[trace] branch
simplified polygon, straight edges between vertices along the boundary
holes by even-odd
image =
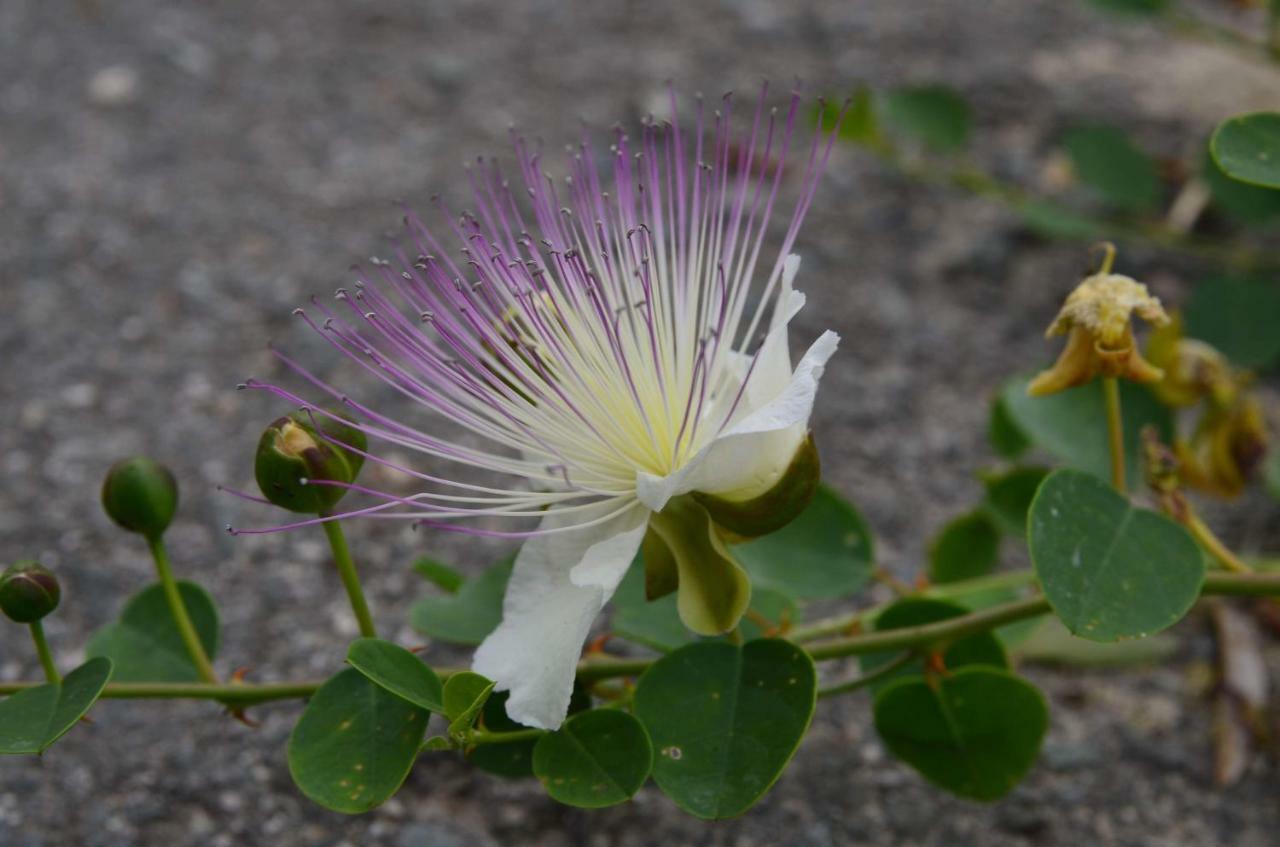
[[[813,643],[806,648],[816,662],[876,652],[940,647],[970,635],[1050,612],[1050,607],[1043,595],[1031,596],[932,624],[861,634]],[[109,683],[101,696],[106,699],[209,699],[232,705],[249,705],[279,700],[309,698],[322,684],[322,680],[277,683],[209,685],[202,683]],[[1280,573],[1231,573],[1214,571],[1206,576],[1200,596],[1280,596]],[[578,678],[584,682],[639,675],[649,668],[657,659],[613,659],[589,658],[578,665]],[[11,695],[46,683],[26,681],[0,684],[0,695]],[[439,668],[437,672],[443,679],[458,672],[457,668]]]

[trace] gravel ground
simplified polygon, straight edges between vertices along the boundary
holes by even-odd
[[[761,76],[819,91],[944,79],[972,99],[983,163],[1032,182],[1053,135],[1071,120],[1124,121],[1155,151],[1182,154],[1221,116],[1274,104],[1280,74],[1218,50],[1116,22],[1063,0],[742,2],[459,3],[274,1],[269,3],[5,0],[0,5],[0,456],[0,559],[38,556],[65,576],[67,601],[48,627],[63,665],[151,573],[140,543],[111,529],[95,503],[100,474],[114,458],[144,450],[169,461],[184,482],[184,505],[169,538],[179,570],[207,584],[224,607],[223,671],[249,664],[257,680],[332,673],[355,630],[319,539],[309,534],[231,539],[220,528],[272,519],[212,490],[216,484],[246,485],[255,437],[281,407],[231,389],[247,375],[276,376],[265,343],[277,339],[326,374],[336,365],[289,315],[293,306],[339,285],[351,260],[371,254],[399,217],[389,201],[460,189],[458,165],[477,153],[503,153],[510,123],[560,144],[577,116],[600,128],[647,112],[669,77],[684,91],[753,90]],[[505,783],[440,757],[422,762],[398,798],[368,817],[346,818],[311,807],[289,783],[283,748],[298,705],[263,707],[253,732],[202,703],[106,704],[44,758],[0,761],[0,845],[395,845],[399,847],[510,844],[1274,845],[1280,826],[1274,760],[1260,756],[1231,792],[1211,788],[1208,711],[1189,672],[1208,650],[1201,623],[1188,623],[1181,659],[1165,669],[1111,675],[1031,671],[1052,698],[1053,725],[1041,764],[1007,800],[985,808],[950,799],[884,757],[860,696],[825,704],[795,761],[768,798],[744,818],[710,826],[685,817],[651,787],[631,805],[591,815],[554,805],[532,784]],[[883,563],[907,574],[936,526],[978,497],[973,470],[993,460],[984,442],[985,398],[1001,376],[1049,356],[1039,334],[1085,261],[1078,248],[1030,240],[1009,214],[974,198],[902,182],[855,152],[838,153],[800,241],[810,305],[797,321],[806,342],[830,325],[846,339],[825,381],[815,421],[831,481],[855,498],[876,530]],[[374,605],[388,621],[402,621],[418,587],[405,564],[425,549],[470,568],[490,560],[499,548],[364,524],[353,528]],[[1121,262],[1176,303],[1195,268],[1134,249]],[[0,679],[34,676],[27,643],[11,630],[0,644]],[[1253,527],[1277,516],[1253,503]]]

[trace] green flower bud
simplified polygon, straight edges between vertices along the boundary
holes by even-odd
[[[149,538],[158,538],[171,523],[178,503],[178,489],[174,476],[167,467],[147,457],[136,457],[116,463],[107,473],[102,490],[102,503],[107,515],[120,526],[130,531],[139,533]]]
[[[274,421],[262,435],[256,453],[255,476],[261,492],[271,503],[294,512],[317,514],[331,510],[345,495],[346,489],[339,486],[310,483],[315,480],[352,483],[363,463],[363,456],[327,440],[326,436],[362,451],[368,446],[362,431],[318,415],[313,416],[306,413],[296,413]]]
[[[758,537],[777,531],[792,521],[809,505],[821,482],[821,468],[819,456],[813,439],[810,435],[799,446],[787,469],[773,486],[762,494],[745,500],[733,500],[705,493],[694,493],[694,497],[707,511],[718,526],[729,531],[740,540]]]
[[[56,609],[60,601],[60,586],[52,572],[35,562],[29,561],[13,565],[0,574],[0,610],[13,621],[20,623],[33,623],[41,620]]]

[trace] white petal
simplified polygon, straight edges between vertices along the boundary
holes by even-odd
[[[759,486],[764,480],[784,472],[806,432],[819,381],[827,362],[838,346],[839,335],[827,330],[808,350],[783,388],[770,400],[752,411],[706,446],[678,471],[665,477],[637,474],[637,494],[642,502],[654,511],[661,511],[671,497],[694,491],[710,493],[731,493]]]
[[[511,691],[506,707],[509,717],[524,725],[546,729],[557,729],[567,714],[576,667],[591,624],[616,589],[638,549],[647,526],[648,510],[639,504],[596,525],[529,538],[519,552],[506,590],[502,623],[477,649],[472,668],[496,682],[497,691]],[[617,500],[603,503],[568,518],[552,514],[543,520],[542,529],[603,517],[618,508]]]

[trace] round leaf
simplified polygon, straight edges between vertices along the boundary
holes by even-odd
[[[932,581],[939,583],[952,582],[979,577],[991,572],[997,563],[1001,535],[999,528],[988,514],[980,510],[957,517],[944,526],[931,545],[929,556],[929,574]]]
[[[1103,387],[1100,380],[1047,396],[1033,397],[1026,394],[1027,378],[1016,378],[1005,385],[1001,395],[1012,419],[1033,443],[1070,466],[1104,477],[1110,476],[1110,459]],[[1120,385],[1123,413],[1123,428],[1126,451],[1127,479],[1134,488],[1144,485],[1141,461],[1143,452],[1140,432],[1145,425],[1153,425],[1165,441],[1172,440],[1172,413],[1143,386],[1122,380]]]
[[[1047,477],[1033,501],[1029,523],[1029,549],[1035,570],[1050,605],[1073,634],[1101,642],[1149,635],[1164,629],[1181,619],[1197,599],[1205,574],[1204,555],[1186,530],[1163,516],[1136,508],[1096,477],[1076,471],[1060,470]]]
[[[473,746],[466,751],[467,760],[482,770],[510,779],[516,779],[533,776],[533,754],[536,738],[498,743],[486,743]],[[480,714],[479,726],[489,732],[504,732],[528,729],[514,721],[507,715],[505,706],[509,698],[509,691],[492,694],[485,702]],[[579,683],[575,682],[568,710],[570,717],[591,708],[591,697]]]
[[[449,729],[451,733],[460,733],[471,727],[492,693],[495,683],[483,676],[469,671],[452,674],[446,681],[443,688],[444,715],[451,721]]]
[[[1222,352],[1235,364],[1248,368],[1263,368],[1275,362],[1280,352],[1280,291],[1273,280],[1254,280],[1230,277],[1219,277],[1199,283],[1193,290],[1186,308],[1186,335],[1207,342]]]
[[[637,719],[622,711],[601,709],[581,713],[569,719],[559,730],[539,737],[533,752],[533,771],[552,798],[568,805],[586,808],[600,808],[624,802],[632,797],[644,783],[653,767],[653,750],[644,728]]]
[[[816,702],[816,674],[812,660],[803,650],[785,641],[763,638],[740,647],[722,642],[697,642],[658,660],[639,680],[635,696],[635,713],[649,733],[656,755],[653,776],[659,787],[683,809],[703,819],[722,819],[746,812],[773,785],[793,755],[810,722]]]
[[[426,636],[450,643],[477,645],[501,623],[503,595],[515,559],[509,558],[489,568],[477,577],[463,582],[454,593],[422,598],[411,608],[410,621],[414,629]]]
[[[1037,489],[1049,472],[1047,468],[1029,466],[1014,468],[1004,473],[983,477],[986,494],[982,507],[1005,533],[1019,538],[1025,537],[1028,511]]]
[[[967,614],[970,610],[961,604],[932,598],[911,597],[899,600],[884,610],[875,620],[875,631],[882,631],[930,624]],[[950,672],[969,665],[985,665],[1007,669],[1008,663],[1005,651],[995,634],[989,631],[961,638],[951,645],[942,656],[944,665]],[[868,674],[896,659],[898,652],[868,654],[858,657],[863,674]],[[901,676],[920,673],[924,669],[923,660],[918,660],[905,666],[886,679],[894,679]],[[873,684],[873,691],[883,688],[887,683],[883,680]]]
[[[1080,240],[1097,238],[1104,227],[1100,221],[1053,203],[1031,199],[1020,205],[1019,209],[1027,228],[1045,238],[1057,239]]]
[[[1114,127],[1099,126],[1073,128],[1065,137],[1064,146],[1080,179],[1100,192],[1112,205],[1129,210],[1144,211],[1153,209],[1158,202],[1161,188],[1157,166],[1153,159],[1132,144],[1124,132]]]
[[[348,668],[330,679],[313,696],[290,737],[288,748],[289,768],[295,782],[306,796],[325,808],[348,814],[367,812],[389,799],[402,785],[419,753],[430,712],[413,705],[373,683],[356,670]]]
[[[44,752],[78,723],[100,696],[112,674],[112,662],[105,658],[93,658],[67,674],[60,683],[43,685],[20,692],[0,701],[0,754],[36,754]]]
[[[876,729],[891,753],[943,789],[963,797],[988,802],[1002,798],[1020,781],[1036,760],[1049,718],[1043,697],[1031,684],[1003,670],[973,667],[927,681],[919,675],[898,680],[882,689],[875,699],[874,714]]]
[[[988,439],[994,450],[1001,456],[1008,459],[1016,459],[1032,446],[1027,437],[1012,419],[1003,400],[997,395],[991,405],[988,427]]]
[[[1257,225],[1264,224],[1280,215],[1280,191],[1256,186],[1236,180],[1224,173],[1214,160],[1210,152],[1206,150],[1202,163],[1202,175],[1211,192],[1213,202],[1231,217],[1246,225]]]
[[[731,553],[751,575],[753,586],[770,588],[797,599],[834,599],[850,595],[862,587],[870,577],[873,558],[871,531],[853,506],[824,484],[819,489],[808,507],[795,520],[779,531],[731,548]]]
[[[1243,182],[1274,189],[1280,189],[1280,112],[1258,112],[1234,117],[1223,122],[1216,130],[1211,141],[1211,153],[1226,175]]]
[[[162,586],[157,582],[133,596],[127,603],[118,621],[99,630],[91,639],[86,649],[86,655],[109,657],[114,665],[113,679],[118,682],[200,682],[199,673],[192,662],[170,611]],[[199,585],[186,581],[178,581],[178,590],[206,653],[211,659],[216,656],[219,643],[219,623],[217,609],[211,596]]]
[[[444,712],[442,684],[435,672],[413,653],[392,643],[374,638],[360,638],[349,647],[347,659],[352,666],[367,678],[384,689],[415,705],[439,714]]]
[[[886,122],[896,131],[920,141],[935,151],[948,152],[962,149],[967,143],[972,123],[969,107],[963,98],[953,90],[944,86],[928,85],[903,88],[890,93],[884,100],[884,114]]]

